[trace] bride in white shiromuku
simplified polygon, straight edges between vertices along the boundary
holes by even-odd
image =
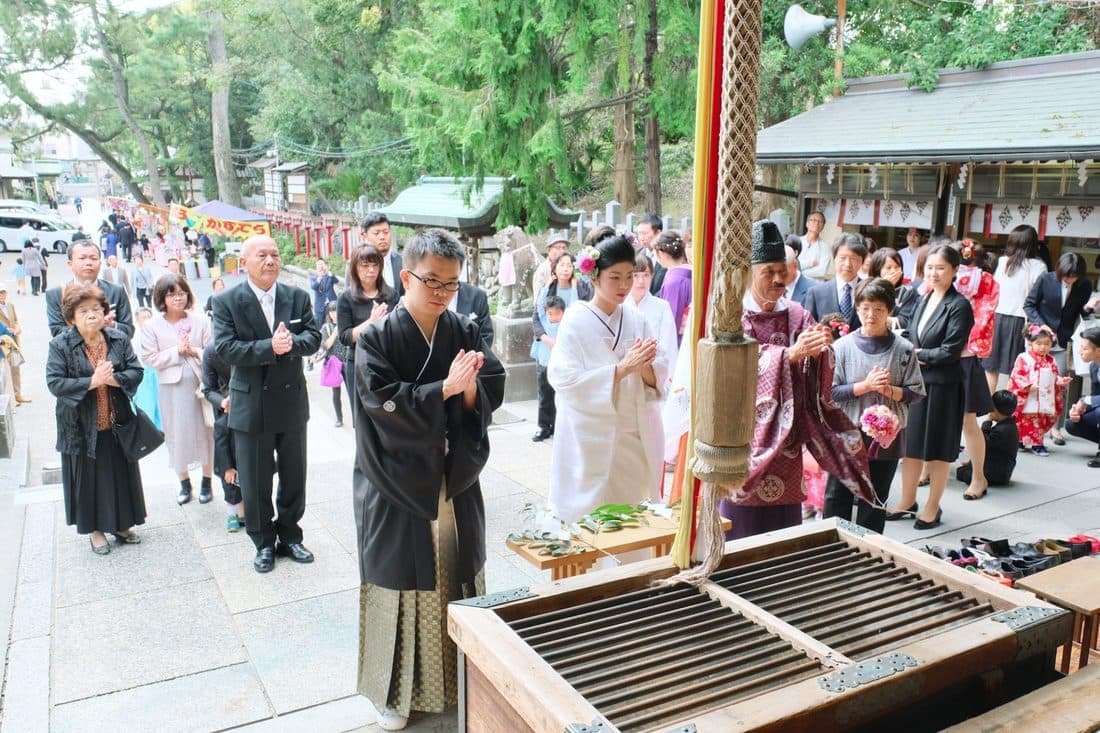
[[[563,521],[572,522],[598,506],[609,503],[631,503],[658,499],[663,461],[663,433],[661,425],[661,402],[668,378],[669,360],[657,347],[657,335],[638,309],[623,306],[633,282],[635,251],[623,236],[613,235],[585,248],[578,257],[579,270],[590,274],[596,290],[592,302],[577,301],[565,312],[548,365],[548,378],[556,393],[557,420],[554,438],[549,503]]]

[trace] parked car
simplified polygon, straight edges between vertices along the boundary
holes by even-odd
[[[36,232],[41,246],[56,253],[66,253],[74,235],[78,232],[78,228],[61,219],[55,212],[44,213],[23,211],[16,209],[0,209],[0,252],[21,250],[23,246],[20,230],[27,222]]]
[[[34,213],[51,213],[52,210],[46,206],[38,204],[32,201],[20,199],[0,199],[0,211],[9,210],[16,210]]]

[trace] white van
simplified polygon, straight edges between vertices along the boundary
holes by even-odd
[[[28,200],[16,199],[0,199],[0,211],[5,210],[16,210],[34,213],[53,213],[49,208]]]
[[[35,230],[41,246],[55,253],[65,253],[78,229],[62,219],[55,213],[35,213],[13,209],[0,209],[0,252],[17,251],[23,248],[23,235],[19,231],[27,222]]]

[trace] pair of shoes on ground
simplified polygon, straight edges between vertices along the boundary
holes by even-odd
[[[885,519],[888,521],[897,521],[910,518],[915,516],[914,528],[920,530],[932,529],[941,525],[942,521],[942,509],[938,509],[935,518],[932,520],[926,521],[917,516],[919,509],[918,503],[914,502],[909,508],[898,511],[887,512]]]
[[[110,533],[118,544],[140,544],[141,538],[131,530],[124,534],[117,532]],[[93,553],[100,555],[106,555],[111,552],[111,548],[109,539],[101,545],[96,545],[89,534],[89,542]]]
[[[312,563],[315,557],[302,543],[283,543],[279,542],[273,547],[267,546],[259,549],[254,559],[254,569],[259,573],[266,573],[271,571],[274,567],[276,555],[285,556],[298,563]]]
[[[199,504],[205,504],[213,501],[212,484],[212,477],[204,477],[201,484],[199,496]],[[180,481],[180,490],[177,499],[177,503],[181,506],[191,501],[192,495],[192,486],[189,478]]]

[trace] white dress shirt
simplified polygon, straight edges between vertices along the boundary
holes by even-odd
[[[803,248],[798,257],[801,273],[810,278],[825,279],[831,259],[831,250],[820,237],[813,243],[808,242],[804,234],[801,238]],[[818,264],[814,265],[815,260]]]
[[[268,323],[269,328],[273,334],[275,330],[274,317],[276,289],[279,283],[274,283],[269,290],[264,290],[257,285],[249,278],[247,281],[250,288],[259,301],[262,310]],[[270,295],[271,314],[267,313],[264,307],[265,298]]]

